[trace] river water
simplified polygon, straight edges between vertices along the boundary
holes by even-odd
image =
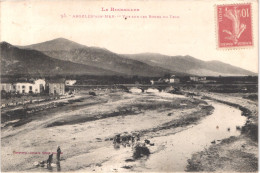
[[[196,124],[191,125],[178,133],[166,135],[163,130],[158,137],[149,138],[155,145],[151,147],[152,154],[146,159],[142,159],[132,162],[125,162],[125,160],[131,157],[133,152],[131,147],[116,149],[112,146],[112,141],[103,142],[111,145],[94,148],[86,153],[82,153],[81,155],[69,158],[61,162],[62,167],[62,171],[74,170],[87,171],[120,172],[126,171],[159,172],[180,172],[185,171],[187,164],[187,160],[191,158],[192,154],[203,150],[213,144],[211,143],[219,143],[223,139],[240,135],[240,131],[236,129],[237,126],[242,127],[245,123],[247,118],[241,115],[241,111],[227,105],[208,100],[205,100],[215,108],[213,114],[210,115],[204,118]],[[106,130],[111,132],[111,129],[115,129],[114,125],[116,121],[119,125],[127,121],[130,125],[117,126],[120,127],[124,127],[124,131],[129,131],[133,130],[135,126],[138,126],[137,120],[141,122],[146,122],[141,117],[145,118],[145,114],[138,118],[139,115],[132,115],[120,118],[116,117],[112,117],[108,119],[103,119],[91,122],[87,122],[84,127],[88,127],[88,134],[93,134],[92,133],[103,139],[106,133]],[[160,93],[156,92],[152,95],[159,95],[162,97],[185,97],[180,95],[174,95],[166,93]],[[83,128],[81,125],[75,125],[69,126],[65,126],[67,131],[69,127],[74,130]],[[42,169],[37,167],[31,171],[46,171],[46,167]],[[56,132],[60,130],[64,130],[63,127],[56,127]],[[81,133],[83,139],[86,135],[85,130]],[[91,163],[98,163],[99,167],[94,164],[91,166],[86,166]],[[72,135],[66,138],[71,139],[75,135],[68,133],[68,134]],[[132,169],[125,169],[124,166],[130,166]],[[91,143],[84,143],[84,146],[89,144]],[[145,128],[151,128],[149,125]],[[92,139],[91,135],[87,137]],[[101,130],[106,127],[105,131]],[[76,144],[80,146],[80,142]],[[52,133],[49,130],[48,133]],[[97,129],[96,127],[101,127]]]
[[[220,140],[227,138],[231,136],[238,136],[241,132],[235,128],[238,126],[243,126],[246,121],[246,117],[241,116],[241,111],[232,107],[222,104],[210,101],[208,101],[215,109],[212,115],[209,116],[204,119],[197,125],[191,126],[187,129],[173,135],[157,137],[151,140],[155,143],[165,143],[165,148],[159,152],[151,155],[146,162],[142,163],[143,166],[137,167],[135,171],[185,171],[187,164],[187,160],[191,158],[192,154],[203,150],[211,145],[214,145],[220,142]]]
[[[171,135],[155,137],[151,139],[158,151],[150,155],[147,159],[143,159],[130,163],[125,163],[124,161],[127,156],[131,155],[132,151],[128,149],[124,151],[116,151],[120,153],[120,154],[113,158],[109,159],[109,161],[102,164],[100,171],[118,171],[122,172],[126,171],[149,172],[184,172],[188,163],[187,160],[191,158],[192,154],[203,150],[211,145],[214,145],[221,142],[222,140],[231,136],[239,136],[241,131],[237,130],[237,126],[242,127],[245,123],[247,118],[241,115],[241,111],[237,109],[224,104],[219,103],[211,101],[206,101],[210,104],[215,108],[213,113],[202,120],[196,125],[190,125],[187,129]],[[127,165],[133,167],[130,169],[122,169],[122,165]]]

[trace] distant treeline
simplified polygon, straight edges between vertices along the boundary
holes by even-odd
[[[96,85],[100,85],[121,84],[150,84],[151,79],[152,80],[156,81],[160,79],[161,78],[168,78],[169,74],[164,75],[166,76],[158,77],[150,77],[136,76],[138,75],[132,76],[106,76],[84,75],[57,75],[53,76],[33,75],[28,76],[22,75],[3,75],[1,76],[1,81],[3,81],[2,79],[10,79],[14,81],[17,79],[22,78],[28,78],[26,79],[35,78],[45,78],[46,80],[51,79],[60,79],[62,78],[67,80],[71,79],[73,80],[77,80],[77,85],[83,84]],[[216,77],[210,76],[206,76],[206,80],[213,83],[231,84],[240,83],[258,83],[258,76],[231,76],[227,77],[221,76]],[[190,80],[190,76],[177,76],[175,77],[179,78],[181,83],[191,82],[195,83],[197,82],[191,81]]]
[[[207,80],[214,80],[220,83],[239,83],[243,82],[242,83],[246,82],[251,83],[258,83],[258,76],[233,76],[223,77],[225,76],[213,77],[209,76],[208,78],[207,76]]]
[[[73,79],[77,80],[77,85],[83,84],[96,85],[100,85],[125,84],[133,84],[137,83],[142,84],[150,84],[151,77],[133,76],[87,76],[83,75],[85,76],[66,76],[66,79]],[[156,79],[158,80],[159,78],[157,77]]]

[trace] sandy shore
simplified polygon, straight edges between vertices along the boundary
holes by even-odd
[[[79,102],[74,102],[64,106],[59,109],[57,108],[43,113],[35,113],[33,120],[20,126],[15,126],[15,122],[10,126],[3,127],[1,132],[2,138],[1,144],[2,148],[1,159],[2,157],[2,171],[47,171],[47,167],[36,167],[32,164],[37,161],[47,160],[47,155],[41,152],[56,152],[57,145],[61,146],[62,152],[62,160],[59,167],[55,166],[51,169],[60,171],[95,170],[105,167],[111,170],[116,169],[107,167],[111,161],[117,160],[121,170],[128,170],[120,167],[125,164],[124,158],[131,158],[133,153],[132,147],[127,147],[119,150],[114,148],[112,138],[117,134],[124,134],[139,133],[142,141],[147,138],[176,133],[185,129],[189,126],[197,122],[203,117],[210,114],[214,108],[201,100],[168,94],[164,95],[153,93],[136,94],[121,92],[110,93],[110,92],[100,93],[96,96],[87,97]],[[150,147],[152,152],[156,152],[162,149],[155,146],[161,146],[158,140],[154,147]],[[13,152],[28,152],[25,154],[16,154]],[[30,152],[40,152],[40,154],[30,154]]]
[[[25,116],[17,116],[15,120],[7,121],[1,132],[2,138],[1,147],[2,171],[107,171],[111,172],[138,171],[210,171],[256,171],[258,158],[257,153],[259,144],[255,141],[252,127],[257,127],[257,101],[246,99],[239,94],[227,95],[202,93],[193,98],[165,93],[130,93],[115,91],[99,91],[96,96],[89,96],[87,92],[77,96],[81,99],[53,108],[31,113]],[[113,138],[118,134],[125,135],[140,134],[140,143],[147,139],[154,145],[147,145],[151,153],[149,157],[143,157],[137,160],[133,159],[134,145],[113,145]],[[248,119],[246,125],[240,131],[232,133],[216,130],[216,123],[212,112],[221,120],[224,109],[228,115],[234,114],[243,115]],[[61,146],[62,154],[60,164],[56,164],[56,157],[54,157],[54,163],[51,168],[35,166],[34,162],[47,160],[48,155],[42,152],[56,152],[57,146]],[[214,100],[214,108],[207,99]],[[233,121],[226,117],[222,117],[227,122]],[[203,140],[206,131],[208,135],[207,140]],[[179,152],[185,147],[189,149],[184,152]],[[182,157],[185,160],[174,160]],[[213,140],[218,142],[211,145]],[[208,130],[213,127],[212,133]],[[229,137],[233,133],[235,137]],[[201,131],[204,127],[205,133]]]

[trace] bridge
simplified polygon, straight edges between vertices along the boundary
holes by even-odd
[[[111,89],[128,89],[128,90],[132,88],[138,88],[144,91],[145,90],[150,89],[148,88],[158,89],[159,91],[163,90],[167,88],[173,87],[177,87],[177,85],[171,85],[167,84],[159,85],[154,85],[146,84],[148,85],[140,84],[116,84],[112,85],[78,85],[68,86],[68,88],[73,89],[104,89],[108,88]]]
[[[238,88],[242,89],[240,90],[247,89],[245,90],[250,89],[257,90],[258,84],[256,83],[233,83],[229,84],[223,83],[177,83],[173,84],[157,84],[153,85],[149,84],[122,84],[102,85],[80,85],[66,86],[70,89],[77,89],[81,90],[88,89],[116,89],[129,90],[132,88],[138,88],[144,91],[150,88],[154,89],[158,89],[159,91],[166,90],[170,90],[174,88],[178,88],[190,90],[195,89],[205,89],[209,91],[219,90],[220,88],[224,90],[229,89],[227,90]]]

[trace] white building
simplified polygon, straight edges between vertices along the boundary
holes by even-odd
[[[65,83],[65,85],[70,86],[74,85],[76,82],[76,80],[66,80]]]
[[[0,85],[1,91],[10,92],[15,91],[15,85],[11,83],[1,83]]]
[[[169,83],[179,83],[180,81],[181,80],[174,75],[172,75],[169,80]]]
[[[45,80],[41,79],[37,79],[39,80],[36,80],[32,82],[19,82],[14,85],[16,85],[15,89],[16,87],[16,92],[23,93],[40,93],[44,91],[45,89],[46,84]]]
[[[190,81],[197,81],[195,82],[200,81],[206,81],[207,80],[206,77],[204,77],[192,76],[191,78],[190,76]]]
[[[35,91],[33,92],[38,93],[39,93],[43,92],[46,88],[46,84],[45,80],[41,79],[36,80],[34,82],[35,86],[33,87],[35,87]]]

